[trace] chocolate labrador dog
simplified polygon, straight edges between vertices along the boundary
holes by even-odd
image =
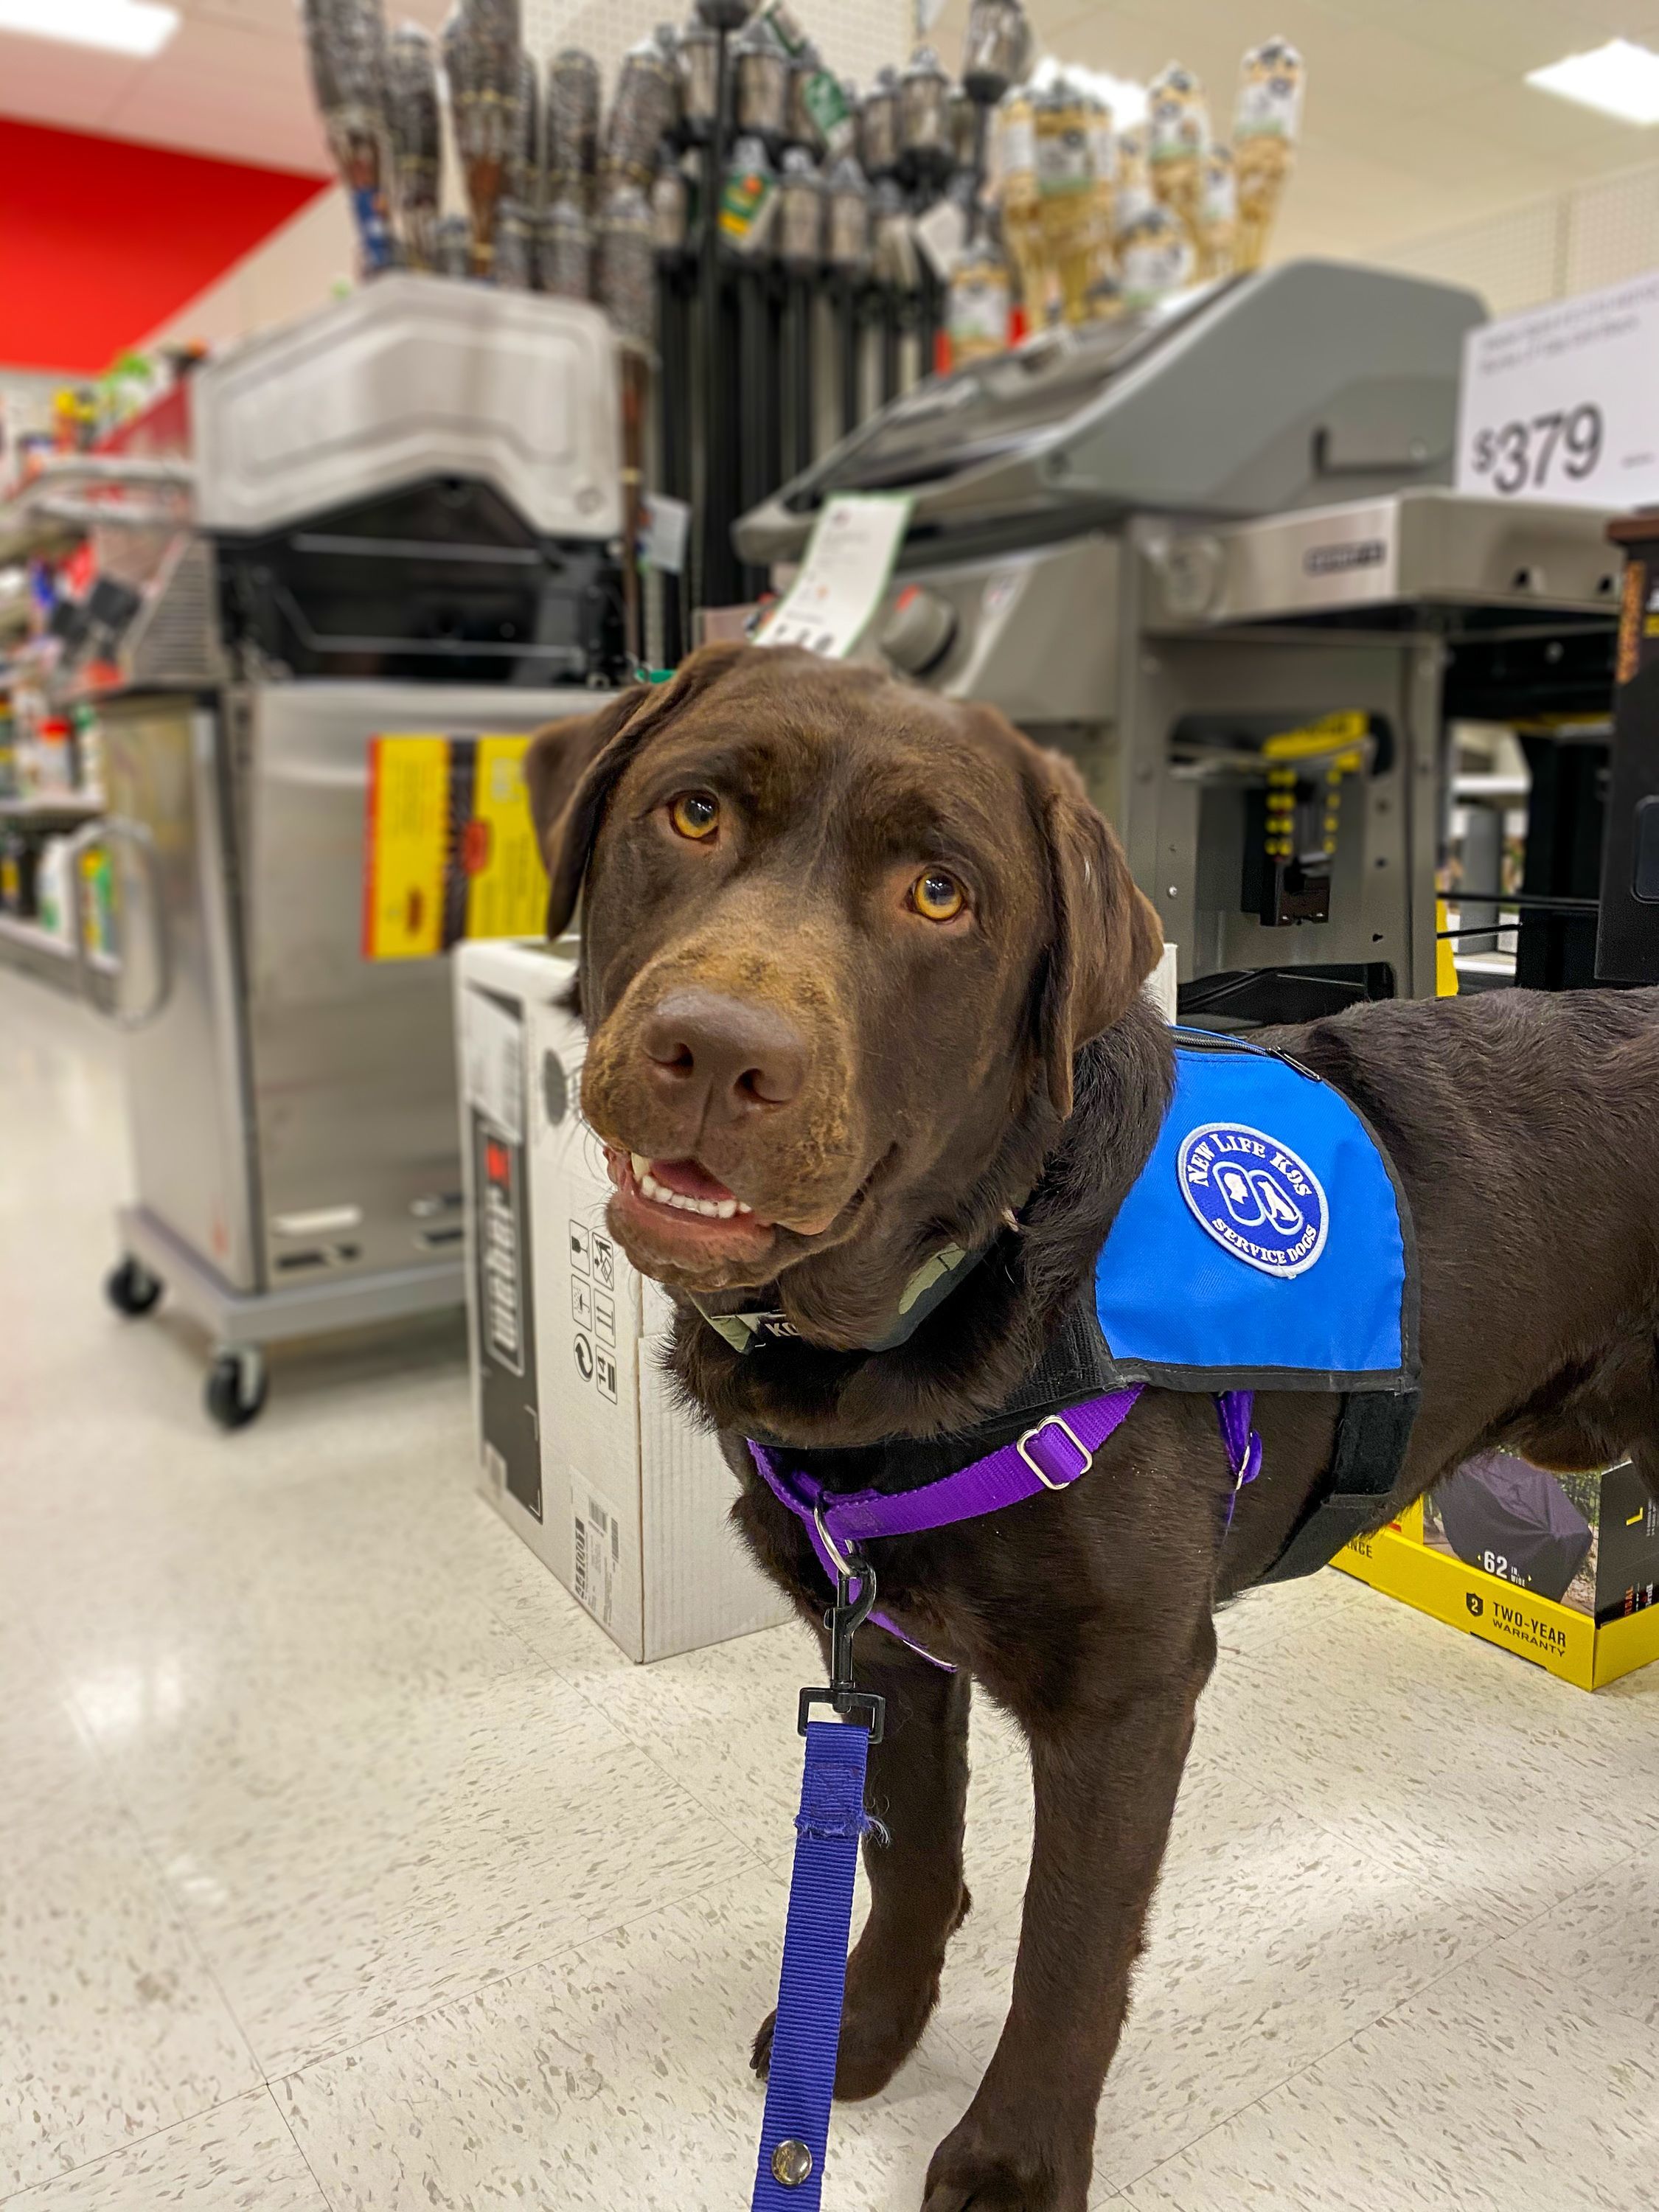
[[[757,1480],[743,1439],[841,1450],[849,1488],[868,1481],[896,1437],[955,1465],[945,1446],[1006,1407],[1047,1353],[1154,1140],[1171,1094],[1171,1040],[1139,988],[1160,951],[1159,924],[1074,773],[996,714],[796,652],[720,647],[696,653],[665,687],[636,690],[538,737],[527,769],[559,932],[582,900],[579,1002],[591,1036],[581,1103],[611,1162],[611,1227],[637,1267],[677,1294],[673,1367],[688,1401],[717,1427],[742,1490],[735,1516],[765,1568],[820,1622],[826,1586],[799,1523]],[[1207,1398],[1149,1390],[1081,1480],[982,1520],[883,1543],[877,1561],[885,1611],[953,1674],[871,1628],[859,1641],[859,1680],[887,1698],[890,1732],[870,1757],[870,1800],[892,1840],[866,1850],[872,1909],[851,1957],[836,2088],[846,2098],[878,2092],[915,2046],[936,1998],[945,1946],[969,1909],[962,1855],[970,1682],[1016,1716],[1030,1746],[1037,1817],[1010,2016],[987,2075],[929,2167],[924,2212],[1084,2212],[1098,2096],[1119,2036],[1199,1698],[1216,1656],[1213,1612],[1273,1562],[1331,1462],[1337,1401],[1291,1392],[1257,1397],[1266,1465],[1221,1537],[1232,1480]],[[1626,1452],[1659,1492],[1659,992],[1538,997],[1511,992],[1468,1001],[1369,1006],[1274,1037],[1358,1105],[1388,1147],[1414,1213],[1421,1272],[1422,1398],[1403,1472],[1376,1526],[1476,1450],[1501,1443],[1557,1468],[1596,1468]],[[878,1351],[907,1285],[943,1243],[984,1255],[903,1341]],[[760,1305],[786,1317],[763,1352],[740,1352],[716,1323]]]

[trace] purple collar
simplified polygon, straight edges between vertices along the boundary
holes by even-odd
[[[933,1483],[905,1491],[832,1491],[810,1473],[782,1469],[774,1451],[750,1440],[749,1449],[757,1469],[777,1498],[800,1520],[830,1583],[846,1569],[848,1553],[869,1541],[890,1536],[919,1534],[1002,1510],[1048,1492],[1063,1491],[1088,1470],[1097,1452],[1125,1422],[1142,1392],[1139,1383],[1043,1416],[1015,1441]],[[1235,1480],[1227,1519],[1230,1525],[1237,1493],[1261,1470],[1261,1446],[1250,1425],[1253,1393],[1236,1390],[1214,1396],[1217,1418]],[[935,1664],[947,1668],[878,1610],[870,1618]]]

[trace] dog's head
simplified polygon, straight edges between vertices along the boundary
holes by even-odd
[[[714,646],[694,654],[666,686],[633,689],[591,715],[555,724],[535,739],[526,770],[551,884],[550,932],[562,929],[582,896],[581,1001],[592,1038],[581,1087],[584,1114],[606,1146],[616,1187],[611,1226],[639,1268],[667,1284],[739,1306],[754,1289],[775,1285],[785,1311],[817,1341],[850,1344],[895,1304],[912,1270],[944,1243],[983,1243],[1004,1208],[1024,1196],[1071,1108],[1073,1053],[1121,1018],[1158,955],[1160,928],[1073,769],[1024,739],[1001,716],[796,651]]]

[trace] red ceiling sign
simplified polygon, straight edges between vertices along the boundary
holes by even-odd
[[[0,366],[94,374],[188,302],[328,186],[327,179],[0,118]]]

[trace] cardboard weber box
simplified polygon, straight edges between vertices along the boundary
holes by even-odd
[[[574,981],[573,945],[558,946],[495,940],[465,943],[454,953],[469,1246],[469,1296],[480,1489],[507,1522],[632,1659],[647,1662],[721,1641],[791,1618],[789,1603],[758,1571],[728,1523],[737,1486],[715,1443],[677,1405],[661,1361],[673,1309],[659,1286],[635,1273],[605,1228],[611,1188],[600,1146],[579,1115],[580,1073],[586,1043],[580,1022],[560,1004]]]
[[[1346,1547],[1334,1562],[1339,1568],[1447,1623],[1527,1658],[1583,1689],[1595,1689],[1659,1657],[1659,1508],[1628,1462],[1583,1475],[1553,1475],[1513,1455],[1492,1450],[1470,1461],[1387,1529]]]

